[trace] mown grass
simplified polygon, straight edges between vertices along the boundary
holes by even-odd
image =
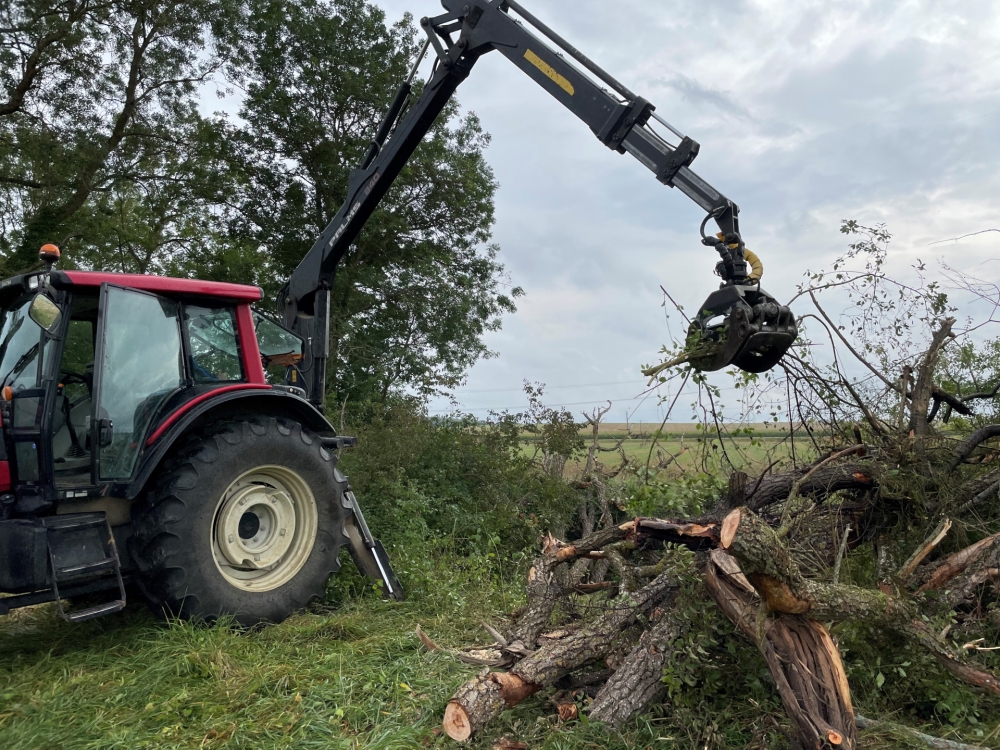
[[[468,668],[446,656],[425,650],[413,632],[418,621],[444,643],[462,644],[479,636],[476,616],[493,617],[492,593],[469,579],[470,571],[454,565],[447,576],[458,589],[457,596],[416,596],[399,605],[371,596],[356,597],[335,608],[322,606],[295,616],[280,625],[243,633],[221,625],[209,627],[180,622],[160,624],[138,603],[122,615],[73,626],[60,621],[50,605],[22,612],[0,624],[0,748],[368,748],[423,747],[436,741],[433,733],[451,690],[467,676]]]
[[[479,621],[497,621],[518,602],[519,584],[498,579],[490,556],[469,558],[431,551],[423,560],[397,549],[402,568],[416,584],[406,603],[385,602],[370,593],[344,596],[363,587],[354,570],[345,568],[331,595],[344,600],[293,616],[281,625],[243,632],[226,627],[157,622],[140,604],[132,604],[124,614],[77,625],[61,622],[50,605],[23,611],[0,622],[0,748],[62,749],[149,748],[455,748],[438,730],[445,705],[454,690],[477,671],[442,652],[427,652],[414,633],[417,623],[444,647],[459,647],[487,640]],[[693,685],[671,710],[657,709],[618,731],[584,721],[557,726],[548,690],[535,695],[497,720],[471,747],[490,748],[502,735],[525,742],[533,750],[668,748],[723,750],[788,747],[778,725],[788,725],[758,656],[750,649],[740,649],[738,670],[713,681],[722,692],[706,702],[698,696],[703,685]],[[867,733],[865,748],[908,747],[906,738]]]

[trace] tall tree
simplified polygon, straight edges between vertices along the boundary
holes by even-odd
[[[363,152],[415,54],[415,32],[410,17],[388,27],[382,10],[364,0],[8,0],[0,14],[0,276],[36,265],[37,249],[42,242],[61,242],[69,265],[142,273],[161,272],[258,283],[274,294],[344,201],[349,172]],[[482,153],[490,141],[474,114],[461,115],[453,102],[440,118],[342,264],[333,293],[331,391],[338,399],[385,399],[390,392],[407,389],[423,394],[453,386],[476,359],[489,355],[482,334],[497,327],[521,290],[509,289],[490,239],[496,183]],[[204,117],[198,96],[224,76],[240,91],[240,118]]]
[[[197,112],[196,88],[218,65],[211,49],[211,25],[227,12],[227,0],[11,0],[0,13],[4,33],[0,51],[0,81],[4,87],[0,109],[0,206],[3,218],[0,246],[7,274],[34,264],[38,246],[47,241],[70,241],[70,254],[77,263],[137,271],[151,270],[161,250],[199,232],[199,190],[193,190],[208,153],[198,147],[205,127]]]
[[[474,360],[491,354],[482,340],[483,332],[499,327],[501,313],[512,310],[520,289],[508,289],[490,237],[496,181],[482,154],[490,140],[474,114],[461,115],[453,101],[432,129],[340,266],[332,295],[330,390],[335,398],[384,399],[391,391],[407,387],[423,394],[455,385]],[[357,163],[415,56],[415,31],[409,17],[387,28],[383,11],[364,0],[303,0],[295,4],[265,0],[254,6],[248,24],[232,42],[229,72],[246,93],[238,124],[233,125],[228,138],[243,175],[238,211],[231,216],[232,239],[268,249],[276,281],[287,276],[345,200],[349,172]]]

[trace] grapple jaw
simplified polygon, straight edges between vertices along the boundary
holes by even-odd
[[[772,297],[757,286],[727,285],[712,293],[701,307],[697,316],[690,324],[685,348],[693,354],[690,361],[694,368],[703,371],[715,371],[731,365],[748,372],[757,373],[766,371],[775,366],[797,337],[797,329],[794,316],[789,307],[781,305]]]

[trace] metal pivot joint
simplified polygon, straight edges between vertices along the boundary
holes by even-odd
[[[748,271],[744,253],[745,246],[739,233],[726,233],[723,238],[713,237],[702,238],[703,245],[714,247],[720,256],[720,260],[716,267],[716,272],[723,280],[723,284],[747,284]]]
[[[656,173],[656,178],[663,184],[671,185],[674,178],[682,167],[689,167],[700,151],[700,144],[685,135],[675,149],[669,154],[667,159]]]

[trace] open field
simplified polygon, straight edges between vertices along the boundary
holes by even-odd
[[[661,426],[660,422],[648,422],[614,423],[602,423],[599,427],[599,435],[609,437],[619,437],[627,435],[638,437],[650,436],[659,431],[666,436],[695,435],[700,434],[699,423],[691,422],[669,422]],[[779,436],[788,436],[788,423],[761,422],[759,423],[749,423],[743,427],[751,428],[756,435]],[[590,426],[583,426],[580,431],[582,435],[590,436],[591,432]]]
[[[770,424],[750,425],[755,429],[751,435],[742,434],[721,443],[714,433],[707,434],[694,423],[670,423],[656,436],[660,424],[644,423],[623,424],[611,423],[599,425],[599,445],[602,450],[599,460],[606,465],[617,465],[620,461],[620,454],[612,451],[621,440],[621,448],[633,466],[659,468],[666,477],[679,472],[701,470],[703,456],[708,453],[725,462],[723,450],[734,466],[752,473],[761,471],[775,461],[785,461],[792,457],[793,442],[788,439],[787,424],[784,428]],[[799,460],[807,460],[816,454],[803,433],[797,432],[794,442],[795,457]],[[537,439],[529,433],[523,433],[522,437],[524,453],[532,455],[536,449]],[[578,457],[566,465],[569,474],[583,466],[582,458]],[[581,427],[580,435],[589,443],[591,432]]]

